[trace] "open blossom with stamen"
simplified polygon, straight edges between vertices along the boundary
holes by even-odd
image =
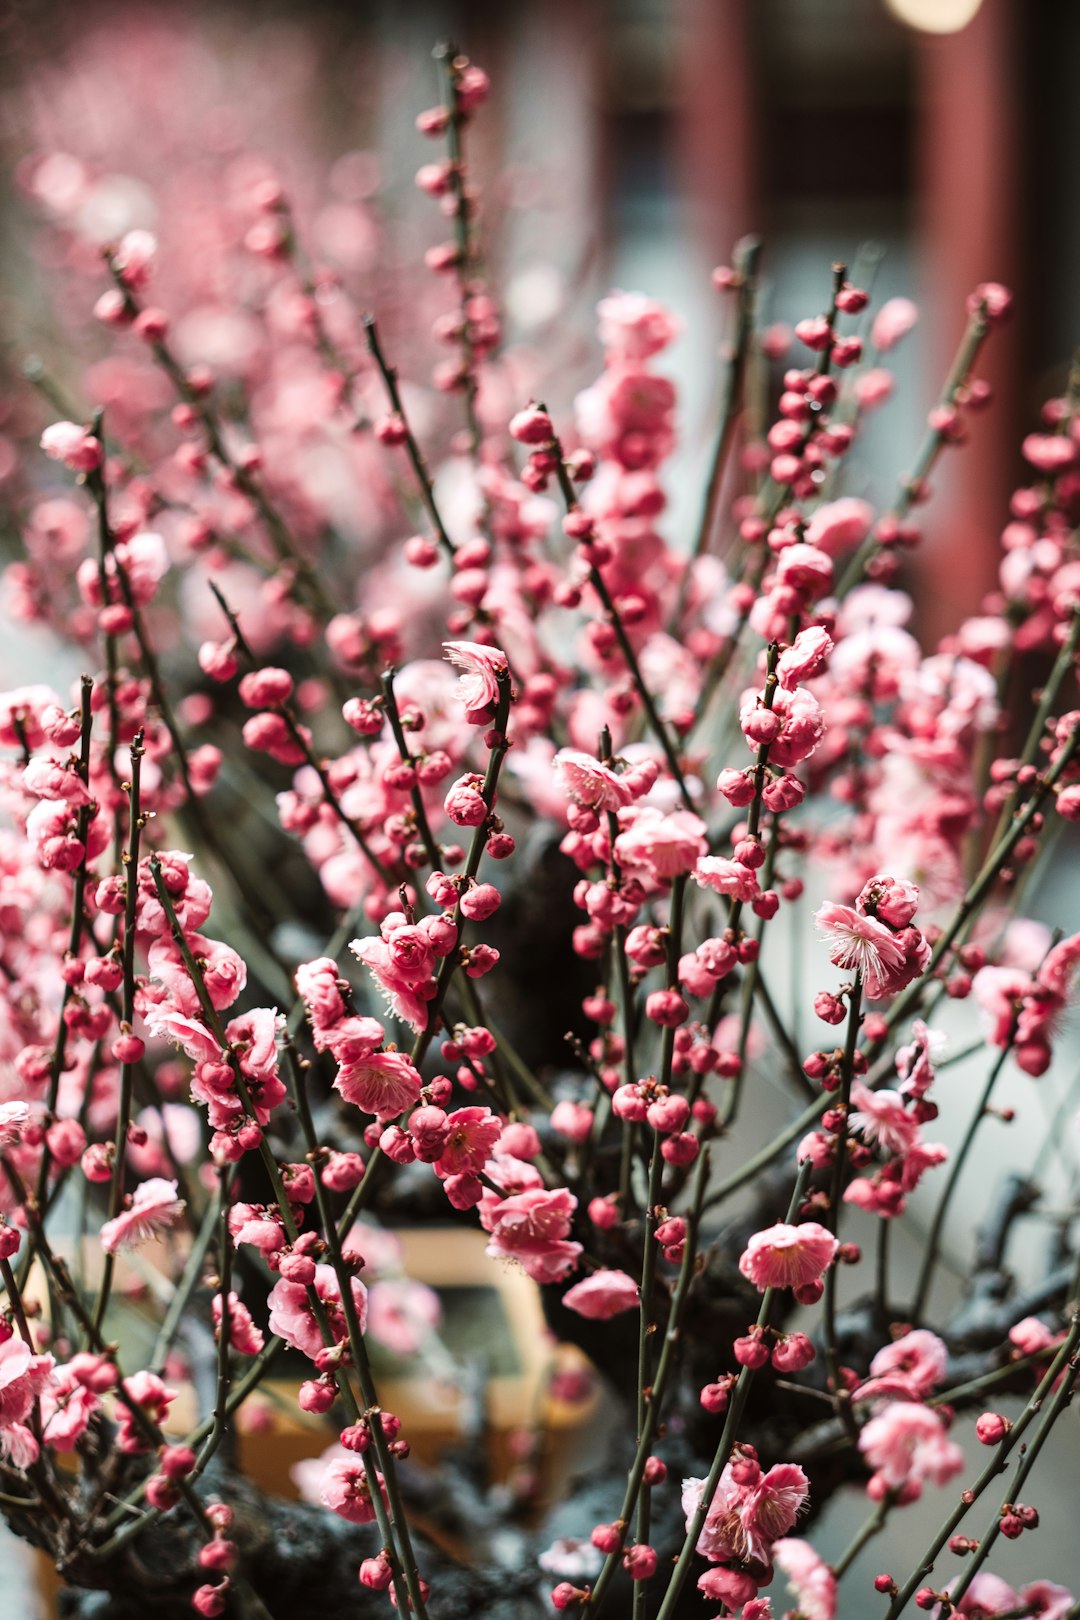
[[[713,1561],[732,1560],[769,1566],[772,1544],[793,1526],[809,1495],[809,1483],[803,1470],[795,1464],[778,1464],[763,1473],[751,1448],[741,1446],[738,1458],[729,1462],[722,1473],[708,1511],[697,1546],[698,1552]],[[702,1500],[705,1481],[691,1478],[683,1481],[682,1504],[688,1527]]]
[[[862,915],[853,908],[834,902],[825,902],[815,914],[815,921],[829,944],[830,960],[839,967],[858,972],[862,977],[866,994],[872,1001],[895,994],[925,970],[930,956],[929,947],[919,930],[909,925],[896,934],[874,917]]]
[[[177,1182],[158,1178],[151,1178],[139,1185],[134,1194],[130,1207],[102,1226],[101,1233],[102,1247],[108,1255],[120,1248],[136,1247],[174,1224],[185,1208],[185,1201],[177,1197]]]
[[[492,1256],[516,1260],[534,1281],[543,1284],[560,1280],[576,1268],[582,1252],[582,1244],[568,1239],[570,1221],[578,1200],[565,1187],[549,1191],[542,1188],[533,1188],[498,1202],[481,1205],[481,1221],[490,1234],[487,1252]]]
[[[323,1336],[310,1301],[307,1286],[282,1277],[277,1281],[268,1298],[270,1331],[313,1360],[324,1346]],[[315,1269],[314,1287],[334,1335],[340,1339],[346,1338],[348,1330],[341,1304],[341,1293],[334,1267],[320,1263]],[[359,1277],[350,1278],[351,1295],[359,1329],[362,1333],[366,1327],[367,1289]]]
[[[368,1472],[361,1457],[355,1456],[331,1460],[326,1469],[320,1488],[320,1501],[350,1523],[363,1524],[374,1522],[376,1515]],[[385,1494],[383,1478],[376,1472],[378,1488]]]
[[[1004,1611],[1019,1614],[1018,1595],[1006,1582],[995,1574],[984,1570],[976,1574],[964,1594],[949,1611],[950,1615],[964,1616],[966,1620],[988,1620]],[[957,1585],[958,1577],[943,1588],[947,1592]],[[936,1617],[942,1617],[942,1609],[938,1607],[933,1611]],[[1031,1619],[1025,1610],[1025,1620]]]
[[[830,961],[845,970],[858,972],[864,980],[879,979],[884,969],[901,967],[903,952],[891,930],[874,918],[862,915],[849,906],[833,902],[825,902],[815,914],[815,921],[829,946]]]
[[[449,641],[443,643],[444,650],[452,663],[462,671],[455,690],[456,697],[464,704],[467,720],[474,724],[482,724],[491,719],[498,701],[500,681],[508,671],[507,655],[499,649],[465,641]]]
[[[502,1123],[487,1107],[470,1106],[453,1111],[447,1118],[447,1134],[440,1155],[434,1162],[435,1173],[441,1178],[477,1171],[483,1167],[493,1151],[502,1133]]]
[[[554,757],[553,764],[565,793],[579,806],[596,810],[615,811],[631,803],[635,796],[634,784],[618,774],[609,766],[580,751],[572,749],[560,749]]]
[[[739,1270],[762,1292],[769,1288],[801,1288],[818,1280],[833,1262],[839,1247],[838,1239],[819,1223],[810,1221],[795,1225],[780,1223],[753,1235],[739,1261]]]
[[[345,1100],[356,1105],[363,1112],[385,1119],[394,1119],[417,1102],[422,1086],[421,1077],[406,1053],[388,1050],[359,1057],[356,1062],[342,1067],[333,1084]]]
[[[179,1046],[196,1062],[218,1062],[221,1058],[221,1047],[216,1039],[203,1023],[178,1011],[167,1003],[154,1007],[147,1007],[145,1018],[147,1027],[151,1034]]]
[[[851,1101],[855,1111],[849,1118],[850,1129],[861,1133],[867,1142],[880,1148],[884,1154],[903,1156],[914,1146],[919,1137],[919,1124],[905,1107],[903,1099],[898,1092],[888,1089],[873,1091],[860,1080],[852,1084]]]

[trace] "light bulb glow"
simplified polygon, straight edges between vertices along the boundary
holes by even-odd
[[[982,0],[885,0],[887,8],[897,19],[909,26],[928,33],[945,34],[958,32],[971,22],[979,10]]]

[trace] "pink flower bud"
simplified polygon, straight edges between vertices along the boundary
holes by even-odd
[[[86,1147],[86,1136],[83,1128],[76,1119],[65,1118],[54,1122],[46,1132],[45,1138],[49,1151],[59,1167],[69,1168],[77,1163]]]
[[[318,1380],[307,1380],[301,1383],[297,1397],[300,1408],[307,1413],[324,1414],[333,1406],[337,1392],[333,1382],[325,1379]]]
[[[742,1366],[754,1369],[762,1368],[770,1359],[769,1349],[762,1337],[754,1335],[735,1338],[732,1349],[735,1359]]]
[[[113,1161],[113,1144],[95,1143],[89,1146],[82,1155],[81,1166],[83,1173],[88,1181],[102,1183],[111,1180]]]
[[[989,282],[978,285],[969,296],[967,302],[968,313],[972,315],[976,313],[981,305],[985,306],[985,317],[989,325],[996,326],[1004,322],[1011,313],[1013,298],[1012,291],[998,283]]]
[[[593,1546],[606,1555],[617,1552],[622,1544],[625,1534],[625,1527],[615,1523],[597,1525],[593,1528],[590,1538]]]
[[[623,1566],[634,1581],[650,1579],[656,1572],[658,1560],[655,1550],[650,1546],[643,1544],[638,1544],[626,1550],[623,1556]]]
[[[43,432],[40,442],[41,447],[50,458],[62,462],[72,470],[83,473],[93,471],[103,464],[103,451],[101,442],[84,427],[71,422],[63,421],[52,425]]]
[[[752,776],[743,771],[727,768],[720,772],[716,782],[717,789],[733,807],[741,808],[750,804],[754,797],[754,784]]]
[[[593,1224],[601,1230],[610,1230],[619,1223],[620,1217],[618,1209],[610,1197],[595,1197],[588,1203],[588,1215]]]
[[[278,1263],[279,1274],[288,1281],[306,1287],[313,1285],[316,1277],[316,1266],[314,1261],[308,1254],[294,1252],[282,1255]]]
[[[160,308],[149,306],[140,311],[133,321],[132,329],[137,336],[150,343],[161,342],[165,337],[169,329],[169,320],[166,311]]]
[[[1009,1432],[1012,1426],[1011,1422],[1001,1414],[994,1412],[985,1412],[978,1419],[975,1426],[976,1436],[983,1445],[997,1445]]]
[[[482,883],[462,893],[460,904],[463,915],[474,921],[483,921],[493,915],[501,903],[501,895],[495,886],[489,883]]]
[[[675,989],[653,991],[646,999],[645,1009],[647,1018],[664,1027],[676,1028],[688,1019],[690,1010],[686,1001]]]
[[[359,1571],[359,1583],[372,1590],[385,1590],[390,1586],[392,1579],[392,1567],[389,1559],[385,1553],[380,1553],[377,1557],[369,1558],[362,1561]]]
[[[833,338],[833,331],[827,318],[823,315],[799,321],[795,327],[795,334],[799,341],[815,351],[822,351],[829,347]]]
[[[510,421],[509,432],[514,439],[523,444],[535,445],[547,443],[555,437],[552,421],[547,412],[533,405],[517,413]]]
[[[122,1064],[131,1064],[139,1062],[145,1053],[145,1044],[142,1039],[130,1033],[120,1035],[112,1045],[112,1055],[116,1061]]]
[[[174,1483],[163,1474],[153,1474],[146,1480],[145,1489],[146,1498],[152,1507],[163,1512],[169,1511],[180,1500],[180,1491]]]
[[[676,1166],[684,1167],[693,1163],[698,1155],[701,1146],[698,1139],[692,1132],[677,1132],[664,1138],[661,1144],[661,1154],[666,1162]]]
[[[194,1611],[206,1620],[211,1620],[225,1613],[227,1584],[223,1582],[221,1586],[202,1585],[195,1590],[191,1601]]]
[[[801,1333],[794,1333],[785,1336],[778,1341],[772,1351],[772,1365],[778,1371],[785,1373],[797,1372],[808,1366],[815,1358],[815,1350],[808,1337]]]
[[[413,1162],[416,1158],[416,1148],[409,1134],[398,1125],[391,1125],[385,1128],[379,1137],[379,1145],[383,1153],[395,1163],[403,1165]]]
[[[294,687],[292,676],[283,669],[268,667],[246,674],[240,681],[238,691],[242,702],[249,708],[257,709],[277,707],[286,702],[292,694]]]
[[[690,1116],[690,1107],[686,1098],[674,1093],[648,1104],[646,1115],[649,1124],[656,1130],[665,1134],[683,1130]]]
[[[238,670],[239,662],[234,648],[230,645],[206,641],[200,647],[198,653],[198,663],[204,674],[214,681],[223,682],[233,679]]]
[[[459,826],[477,827],[483,824],[488,814],[488,809],[480,789],[480,779],[472,776],[463,776],[451,787],[444,801],[444,808],[449,819]]]
[[[189,1447],[181,1445],[168,1446],[161,1455],[159,1465],[162,1473],[172,1480],[182,1478],[191,1472],[197,1461],[195,1452]]]

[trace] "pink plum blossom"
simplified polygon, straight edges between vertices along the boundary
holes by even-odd
[[[101,1244],[107,1254],[115,1253],[117,1249],[137,1247],[175,1224],[185,1209],[185,1201],[177,1197],[177,1182],[155,1177],[141,1183],[136,1189],[129,1206],[113,1219],[105,1223],[101,1230]]]
[[[639,1301],[639,1288],[632,1278],[622,1271],[601,1268],[573,1286],[563,1296],[563,1305],[588,1319],[605,1320],[625,1311],[637,1308]]]
[[[817,1222],[809,1221],[796,1225],[781,1223],[753,1235],[739,1261],[739,1270],[762,1292],[770,1288],[800,1288],[817,1281],[833,1262],[840,1246],[836,1237]]]

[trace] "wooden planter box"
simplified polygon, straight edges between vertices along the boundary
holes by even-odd
[[[467,1227],[395,1229],[402,1252],[402,1273],[438,1292],[444,1315],[439,1336],[449,1355],[445,1372],[434,1371],[419,1359],[394,1370],[385,1350],[375,1356],[376,1383],[382,1407],[399,1415],[414,1458],[431,1467],[482,1424],[494,1480],[506,1480],[521,1457],[515,1441],[522,1430],[534,1431],[540,1443],[536,1459],[540,1472],[539,1505],[554,1498],[587,1462],[603,1423],[600,1392],[588,1360],[576,1348],[555,1343],[546,1327],[537,1287],[517,1266],[487,1257],[485,1234]],[[301,1495],[291,1472],[296,1463],[317,1457],[335,1440],[336,1430],[325,1419],[304,1414],[296,1404],[297,1379],[270,1378],[260,1387],[270,1401],[262,1407],[263,1421],[249,1428],[233,1418],[238,1465],[264,1491],[295,1500]],[[167,1304],[167,1287],[153,1261],[154,1245],[148,1245],[135,1256],[121,1258],[115,1279],[120,1289],[137,1277]],[[194,1427],[199,1415],[193,1386],[182,1383],[164,1426],[169,1436],[180,1438]],[[44,1554],[32,1554],[41,1616],[56,1620],[57,1575]],[[574,1374],[580,1399],[564,1400],[549,1387],[553,1373]],[[468,1548],[453,1546],[455,1555],[468,1557]],[[454,1379],[455,1367],[468,1376]]]

